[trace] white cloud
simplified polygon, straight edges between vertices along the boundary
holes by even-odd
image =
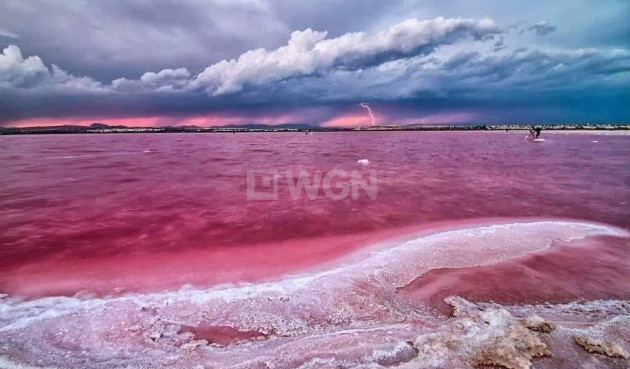
[[[92,91],[104,91],[105,89],[100,82],[98,82],[89,77],[77,77],[69,74],[56,65],[52,64],[52,71],[50,83],[55,87],[60,87],[72,90],[80,90],[85,92]]]
[[[180,68],[176,69],[164,69],[158,73],[148,72],[143,74],[140,79],[141,82],[147,84],[160,84],[166,81],[173,81],[190,78],[190,74],[186,68]]]
[[[76,77],[69,74],[56,65],[52,65],[52,71],[48,69],[39,56],[31,56],[24,58],[19,47],[14,45],[10,45],[5,48],[0,56],[0,88],[13,89],[25,89],[42,88],[67,89],[88,91],[102,90],[101,84],[88,77]]]
[[[27,87],[35,85],[42,81],[49,75],[49,71],[38,56],[32,56],[24,59],[20,49],[14,45],[10,45],[5,48],[0,56],[0,87]]]
[[[447,19],[440,17],[430,20],[410,19],[395,25],[387,30],[371,35],[362,32],[350,33],[334,38],[326,39],[326,32],[319,32],[309,29],[293,32],[287,45],[271,51],[263,49],[252,50],[240,55],[237,59],[223,60],[208,67],[196,77],[190,87],[197,88],[204,88],[210,93],[216,95],[240,91],[247,85],[261,85],[266,83],[277,82],[288,78],[306,76],[314,74],[325,74],[337,69],[354,70],[376,66],[386,61],[431,53],[438,46],[451,44],[459,40],[468,38],[481,39],[503,32],[492,20],[484,19],[479,21],[470,19]]]
[[[132,80],[121,78],[112,81],[111,87],[116,90],[123,91],[151,90],[166,91],[174,91],[179,90],[185,87],[189,84],[189,80],[191,76],[190,72],[185,68],[179,68],[177,69],[165,69],[157,73],[151,72],[147,72],[142,75],[139,80]]]

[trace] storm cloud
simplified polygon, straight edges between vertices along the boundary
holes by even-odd
[[[568,119],[581,121],[628,120],[629,110],[622,101],[630,86],[630,55],[623,34],[628,31],[617,23],[619,11],[630,9],[627,3],[607,0],[594,12],[580,0],[563,10],[577,15],[568,21],[560,14],[563,6],[518,2],[502,8],[489,8],[484,0],[473,8],[460,1],[442,2],[346,2],[341,6],[325,1],[321,3],[253,0],[157,2],[53,1],[35,0],[27,3],[10,0],[0,5],[0,18],[4,28],[0,29],[0,125],[86,123],[96,119],[134,124],[224,124],[243,122],[331,124],[360,113],[359,101],[372,102],[381,122],[419,123],[435,121],[474,122],[510,120],[531,121],[541,120],[560,121]],[[580,20],[580,13],[586,20],[591,12],[591,23],[612,22],[599,39]],[[50,44],[38,38],[42,31],[54,36]],[[546,20],[536,19],[534,14],[544,7]],[[512,32],[517,28],[528,32]],[[348,22],[333,21],[348,18]]]
[[[372,67],[388,61],[429,53],[442,45],[450,44],[466,37],[480,39],[502,32],[491,20],[451,19],[437,18],[423,21],[411,19],[395,25],[384,31],[371,35],[360,32],[345,34],[336,38],[326,39],[326,32],[319,32],[309,29],[293,32],[287,45],[270,52],[263,49],[256,49],[243,54],[237,59],[225,60],[208,67],[195,78],[193,86],[205,86],[213,94],[219,94],[240,91],[244,84],[257,85],[279,81],[287,78],[313,75],[325,75],[336,69],[340,69],[352,71]]]
[[[557,28],[553,25],[545,21],[542,21],[528,27],[529,32],[530,31],[534,31],[538,36],[544,36],[552,32],[555,32]]]

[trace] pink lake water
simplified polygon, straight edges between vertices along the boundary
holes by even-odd
[[[13,362],[33,363],[31,346],[44,347],[52,343],[36,341],[59,332],[60,320],[43,318],[63,316],[64,326],[84,327],[98,304],[102,322],[86,325],[100,340],[110,340],[112,350],[126,347],[125,354],[107,354],[83,346],[78,330],[56,343],[47,363],[58,363],[56,357],[73,357],[61,367],[116,367],[133,363],[134,352],[147,352],[146,342],[108,330],[115,320],[132,328],[144,321],[127,306],[144,300],[142,307],[177,322],[179,334],[188,333],[223,346],[239,341],[255,341],[263,337],[311,337],[312,330],[383,326],[390,335],[403,337],[411,327],[434,327],[433,317],[450,313],[442,299],[456,294],[472,301],[494,301],[504,304],[566,303],[578,300],[630,300],[630,135],[545,133],[546,143],[525,142],[522,132],[376,132],[354,133],[141,134],[0,136],[0,292],[12,300],[0,312],[0,342],[10,342],[2,354]],[[375,200],[361,191],[359,198],[332,199],[321,190],[316,198],[292,199],[284,172],[326,173],[335,170],[377,175]],[[258,201],[247,199],[247,171],[277,171],[278,200]],[[267,338],[266,345],[244,352],[241,346],[228,353],[212,353],[220,368],[242,363],[280,349]],[[314,358],[303,356],[283,366],[295,368]],[[289,302],[290,307],[279,308],[276,301]],[[357,164],[358,159],[369,159],[369,165]],[[300,322],[300,331],[286,321]],[[30,339],[15,339],[16,331]]]

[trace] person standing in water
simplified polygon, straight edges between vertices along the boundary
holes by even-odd
[[[532,137],[532,140],[538,139],[540,136],[542,129],[541,127],[536,127],[532,126],[529,131],[529,136],[528,134],[527,138]]]

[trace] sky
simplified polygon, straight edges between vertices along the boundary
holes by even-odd
[[[630,0],[475,0],[343,0],[125,0],[1,0],[0,13],[0,126],[19,126],[104,123],[140,126],[183,125],[207,126],[254,123],[273,124],[293,123],[347,127],[371,125],[371,117],[361,103],[372,107],[375,124],[582,122],[630,122]]]

